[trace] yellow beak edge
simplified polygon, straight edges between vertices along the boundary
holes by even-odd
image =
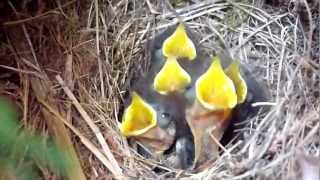
[[[167,57],[173,56],[174,57],[185,57],[191,60],[195,59],[196,55],[196,51],[195,47],[193,43],[188,36],[185,29],[184,25],[181,22],[177,27],[175,31],[171,36],[166,39],[162,47],[163,55]]]
[[[145,133],[152,128],[156,126],[157,122],[156,111],[146,102],[135,92],[133,92],[132,95],[132,100],[130,105],[126,109],[122,118],[122,122],[120,126],[120,131],[122,135],[127,137],[132,136],[138,136]]]
[[[242,77],[240,73],[240,67],[239,61],[233,61],[227,68],[225,71],[227,75],[233,82],[235,86],[237,95],[237,103],[240,104],[244,102],[246,98],[247,94],[247,85],[245,81]]]
[[[218,56],[214,57],[211,65],[207,71],[201,76],[199,78],[196,82],[196,96],[199,101],[206,109],[211,110],[232,109],[237,103],[237,97],[236,90],[232,81],[224,72],[219,59]]]
[[[161,94],[167,94],[171,92],[184,90],[183,89],[191,82],[191,78],[190,76],[179,64],[177,60],[173,57],[169,57],[160,71],[156,76],[154,80],[154,89],[160,93]]]

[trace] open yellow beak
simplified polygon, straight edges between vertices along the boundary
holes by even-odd
[[[127,137],[134,136],[138,136],[145,133],[152,128],[155,127],[157,122],[156,111],[148,104],[135,92],[133,92],[132,95],[132,99],[131,103],[125,111],[123,116],[121,125],[120,126],[120,131],[122,135]]]
[[[239,104],[244,102],[246,98],[247,94],[247,85],[245,81],[242,77],[240,73],[240,65],[238,61],[233,61],[227,68],[225,71],[228,77],[232,80],[234,84],[236,89],[237,99],[237,103]]]
[[[177,58],[170,56],[166,61],[164,65],[160,71],[155,77],[154,82],[154,89],[160,93],[161,94],[167,94],[171,92],[184,90],[183,89],[191,82],[191,78],[189,74],[181,67],[176,59]]]
[[[177,27],[174,33],[169,37],[165,41],[162,48],[163,54],[164,56],[169,57],[171,56],[176,57],[185,57],[191,60],[195,59],[196,55],[196,51],[195,47],[193,43],[189,38],[186,32],[184,25],[181,22]]]
[[[187,121],[192,132],[194,138],[195,152],[194,165],[206,163],[210,159],[218,157],[219,153],[219,142],[229,122],[233,108],[239,103],[244,102],[247,94],[247,86],[240,74],[239,66],[239,62],[233,61],[224,72],[219,59],[218,56],[214,57],[211,65],[207,71],[203,75],[199,77],[195,84],[197,101],[191,107],[186,110]]]
[[[211,110],[232,109],[237,103],[237,96],[236,91],[234,85],[232,81],[224,72],[220,63],[220,59],[216,56],[214,57],[211,65],[207,71],[203,75],[199,77],[195,84],[196,88],[196,96],[198,100],[206,109]]]
[[[120,126],[120,131],[123,136],[128,137],[133,137],[140,142],[140,144],[144,146],[149,151],[157,155],[161,154],[171,146],[174,141],[175,133],[161,128],[157,124],[157,114],[155,110],[136,93],[134,91],[132,94],[132,99],[131,103],[125,111],[123,117],[122,122]]]

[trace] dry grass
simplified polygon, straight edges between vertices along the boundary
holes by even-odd
[[[202,37],[201,41],[209,53],[213,52],[222,45],[228,47],[233,56],[237,57],[253,71],[255,75],[266,83],[272,95],[271,101],[258,103],[255,105],[272,107],[268,112],[248,120],[248,126],[240,131],[244,138],[225,147],[228,152],[223,155],[204,172],[186,172],[167,168],[167,173],[158,175],[150,169],[158,163],[151,160],[146,160],[129,147],[126,139],[120,136],[118,129],[118,112],[122,110],[122,105],[131,80],[147,69],[148,61],[144,47],[148,40],[155,32],[159,32],[177,21],[167,4],[160,1],[80,1],[47,1],[41,0],[35,5],[36,10],[25,7],[21,4],[12,4],[8,7],[12,13],[3,20],[0,69],[0,95],[9,96],[21,109],[21,124],[27,128],[53,135],[54,139],[66,148],[70,149],[71,154],[77,153],[81,166],[75,167],[76,173],[69,172],[70,179],[80,179],[82,174],[91,179],[105,179],[129,177],[133,178],[142,177],[149,179],[171,177],[181,178],[228,179],[242,179],[251,177],[263,179],[295,179],[302,174],[298,165],[310,156],[319,156],[320,120],[319,76],[320,72],[319,51],[319,12],[316,1],[303,12],[303,16],[312,17],[315,23],[306,23],[297,17],[299,9],[307,4],[283,4],[278,8],[266,5],[217,0],[205,1],[190,5],[186,1],[175,7],[189,26]],[[52,179],[56,176],[43,172],[45,179]],[[318,28],[313,31],[308,30]]]

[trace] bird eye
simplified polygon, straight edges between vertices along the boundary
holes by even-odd
[[[190,90],[192,86],[191,85],[187,85],[189,86],[186,86],[185,90],[186,88],[186,91]]]
[[[158,125],[162,128],[168,128],[168,127],[171,123],[172,122],[170,113],[164,112],[163,111],[160,115],[160,118],[158,120]]]
[[[162,113],[161,116],[161,118],[165,119],[163,118],[169,118],[170,116],[170,114],[168,113]]]

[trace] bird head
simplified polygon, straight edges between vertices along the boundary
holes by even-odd
[[[196,99],[192,106],[186,110],[186,118],[194,137],[195,152],[194,165],[199,161],[200,163],[213,157],[217,157],[218,153],[218,145],[219,141],[222,136],[224,131],[228,124],[231,117],[233,108],[239,103],[242,103],[246,97],[246,90],[247,92],[246,84],[239,72],[239,63],[234,61],[224,71],[221,65],[220,58],[217,56],[212,59],[211,64],[207,71],[198,78],[195,83],[195,93]]]
[[[122,118],[122,122],[120,126],[120,131],[123,136],[127,137],[131,137],[136,139],[150,150],[156,154],[161,154],[171,146],[174,140],[175,132],[171,130],[176,128],[170,127],[171,131],[167,131],[160,126],[158,122],[158,114],[155,108],[154,108],[143,99],[134,91],[132,94],[132,99],[130,104],[125,110]]]
[[[156,126],[156,113],[154,109],[146,102],[135,92],[132,93],[132,98],[131,103],[126,109],[123,116],[122,121],[120,128],[120,131],[122,135],[128,137],[133,136],[137,136],[141,135],[145,133]]]
[[[237,103],[237,96],[235,87],[231,79],[225,74],[221,65],[219,57],[214,57],[211,65],[207,71],[203,75],[199,77],[195,84],[196,90],[196,96],[201,105],[205,108],[212,111],[215,110],[228,109],[232,109]]]

